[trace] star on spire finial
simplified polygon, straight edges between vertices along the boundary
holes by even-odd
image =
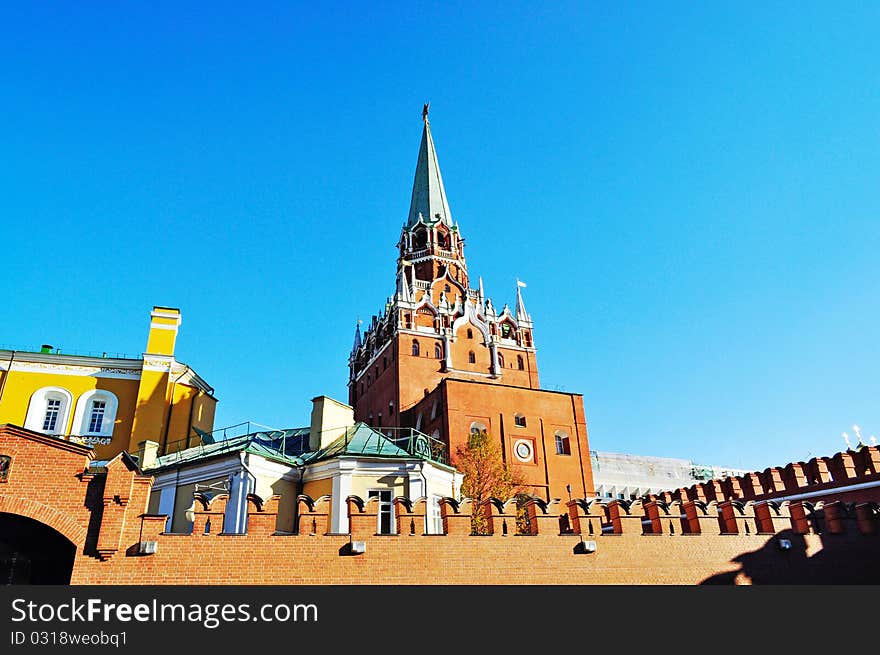
[[[423,121],[427,123],[428,121],[428,115],[430,102],[428,102],[423,105],[423,111],[422,113]]]

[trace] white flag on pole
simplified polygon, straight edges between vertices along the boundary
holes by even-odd
[[[526,283],[522,282],[521,280],[517,279],[517,286],[520,287],[525,287],[527,286]]]

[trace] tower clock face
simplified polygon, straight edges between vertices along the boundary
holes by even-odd
[[[533,458],[533,452],[531,443],[526,440],[517,440],[514,445],[514,453],[519,460],[523,462],[531,462]]]

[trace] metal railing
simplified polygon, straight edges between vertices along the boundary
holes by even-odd
[[[169,442],[162,457],[164,465],[178,462],[184,459],[198,458],[207,453],[214,455],[231,451],[241,446],[240,438],[261,433],[267,435],[264,445],[285,455],[298,456],[308,451],[308,434],[287,435],[289,431],[272,429],[257,423],[251,421],[216,429],[211,432],[198,432],[189,438]],[[446,445],[441,441],[412,428],[388,427],[374,427],[373,430],[383,435],[390,443],[415,457],[449,465]],[[372,454],[381,455],[383,448],[392,449],[381,441],[370,449]],[[344,444],[347,451],[355,430],[347,429],[345,433]],[[208,436],[214,441],[204,442],[204,435]]]
[[[266,433],[279,432],[283,434],[279,438],[271,441],[278,441],[277,448],[281,453],[287,453],[287,432],[250,421],[215,429],[209,432],[198,431],[193,427],[194,433],[191,437],[168,442],[163,457],[178,455],[169,461],[176,462],[183,458],[180,452],[196,450],[196,457],[209,451],[213,454],[225,452],[232,449],[238,442],[228,443],[238,438],[259,433]],[[291,438],[291,446],[294,445]],[[188,453],[187,458],[191,457]]]
[[[388,427],[376,427],[375,430],[385,435],[387,439],[399,448],[416,457],[433,461],[443,464],[448,464],[448,458],[445,444],[441,441],[412,428]]]
[[[114,351],[98,351],[71,349],[60,347],[40,347],[12,344],[0,343],[0,350],[20,352],[25,353],[79,356],[97,358],[132,359],[138,360],[143,357],[139,354],[132,354]]]

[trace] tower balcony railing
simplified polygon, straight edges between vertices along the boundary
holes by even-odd
[[[458,254],[457,252],[440,248],[428,248],[423,248],[413,251],[408,254],[408,259],[416,259],[432,255],[442,257],[449,259],[458,259]]]
[[[431,436],[425,434],[413,428],[389,427],[378,427],[374,429],[385,435],[387,439],[399,448],[416,457],[436,462],[441,464],[448,465],[449,461],[445,443]]]
[[[416,289],[427,290],[429,289],[431,284],[429,281],[415,280],[415,287]]]

